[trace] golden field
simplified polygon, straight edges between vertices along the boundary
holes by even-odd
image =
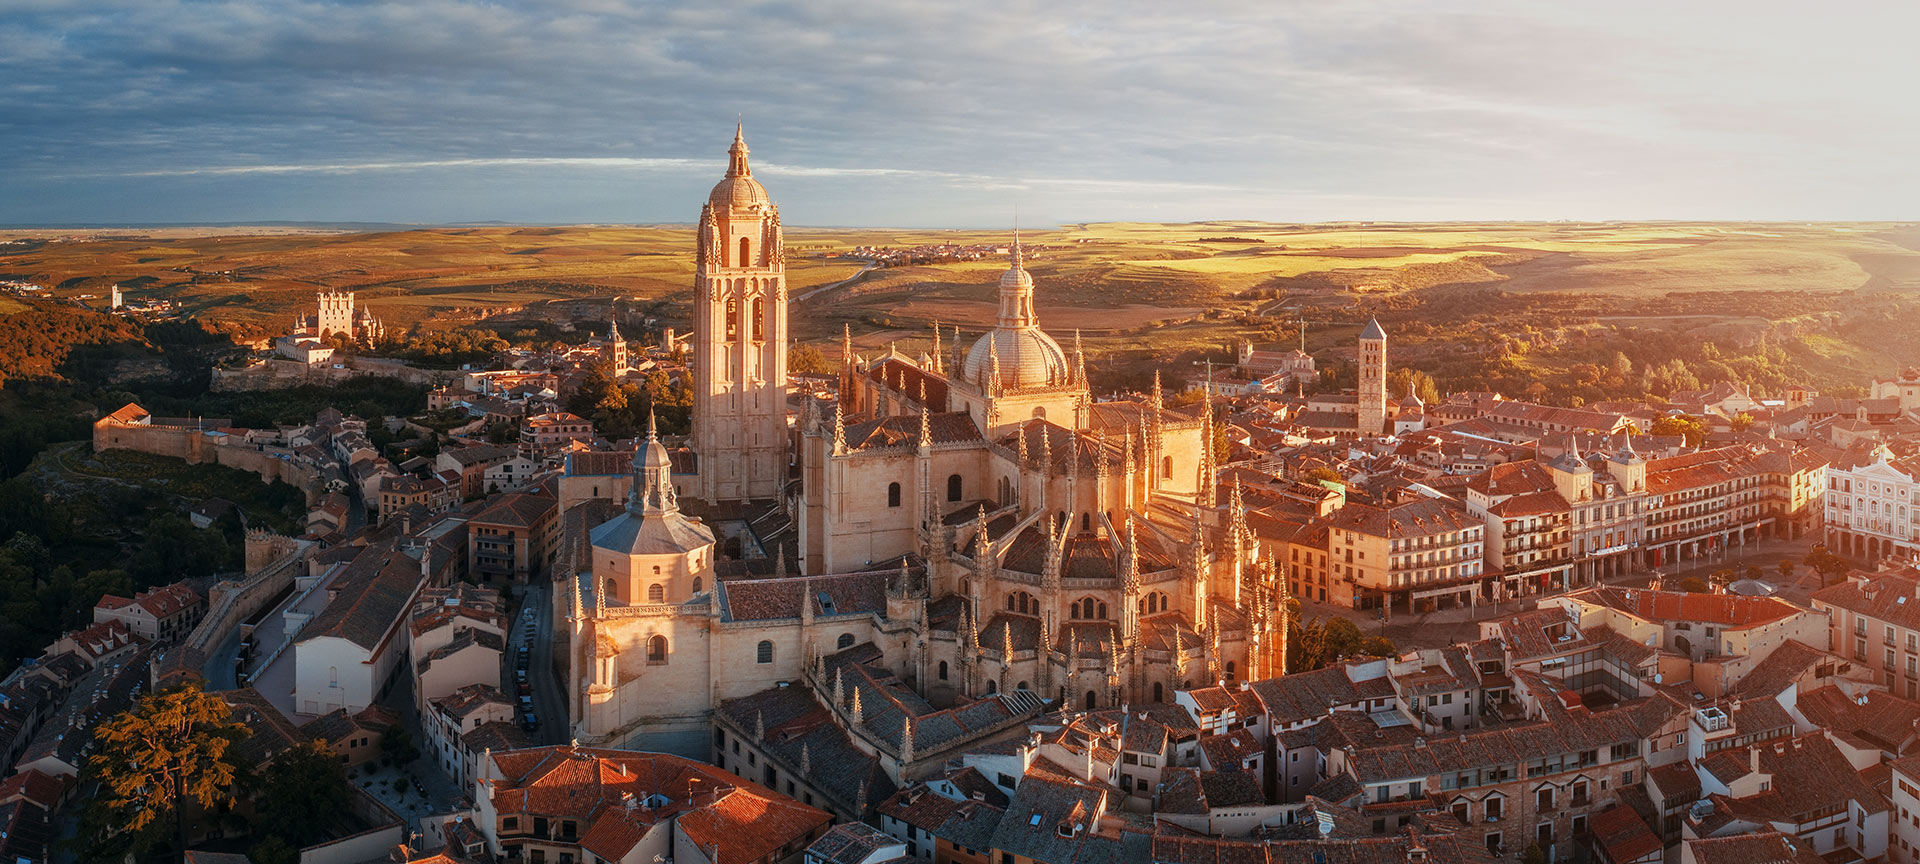
[[[1293,225],[1223,221],[1185,224],[1089,223],[1025,233],[1043,322],[1062,337],[1082,328],[1091,350],[1162,362],[1200,351],[1220,359],[1236,340],[1292,340],[1296,315],[1310,323],[1309,348],[1338,350],[1366,315],[1378,315],[1400,334],[1400,357],[1445,360],[1500,340],[1520,340],[1532,357],[1592,341],[1632,343],[1649,331],[1736,349],[1777,345],[1812,377],[1835,381],[1920,362],[1920,338],[1900,339],[1920,287],[1920,227],[1876,223],[1368,224]],[[0,233],[0,241],[28,239],[26,246],[0,246],[0,277],[42,282],[64,295],[101,294],[116,281],[134,297],[171,298],[198,316],[259,335],[280,331],[321,289],[351,290],[392,324],[461,325],[558,300],[587,315],[602,298],[623,297],[671,323],[685,317],[693,270],[691,229],[685,226],[498,226],[349,233],[286,229],[186,229]],[[992,323],[994,289],[1003,259],[878,269],[796,305],[792,319],[799,339],[826,340],[851,323],[864,344],[923,343],[929,320],[977,331]],[[788,229],[788,282],[795,298],[858,274],[861,263],[836,256],[856,246],[1005,242],[1004,232],[864,229]]]

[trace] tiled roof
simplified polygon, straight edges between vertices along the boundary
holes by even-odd
[[[1844,580],[1813,593],[1811,600],[1815,605],[1822,604],[1847,610],[1863,616],[1910,629],[1920,629],[1920,580],[1904,572],[1882,572]]]
[[[445,588],[428,588],[420,592],[414,603],[409,622],[411,632],[417,637],[447,624],[465,619],[503,627],[504,621],[499,602],[499,594],[496,590],[464,582],[457,582]]]
[[[1729,836],[1686,840],[1685,847],[1692,852],[1696,864],[1821,864],[1826,860],[1814,852],[1812,844],[1774,830]]]
[[[1593,816],[1589,824],[1589,830],[1606,852],[1609,860],[1618,864],[1625,864],[1661,851],[1664,846],[1662,840],[1649,829],[1645,821],[1630,807],[1620,804],[1616,804]]]
[[[1781,599],[1770,597],[1754,597],[1735,594],[1697,593],[1678,591],[1661,591],[1598,585],[1566,595],[1568,599],[1587,602],[1623,612],[1646,621],[1661,622],[1688,622],[1712,624],[1728,630],[1740,630],[1780,621],[1806,611]]]
[[[720,860],[749,861],[769,856],[830,823],[831,814],[799,803],[715,767],[665,754],[576,747],[545,747],[492,753],[492,771],[500,776],[489,785],[495,812],[577,820],[589,827],[581,842],[582,848],[610,861],[623,858],[651,826],[671,818],[690,841],[717,850]],[[655,807],[626,807],[625,801],[645,801],[652,795]]]
[[[1350,531],[1376,537],[1405,538],[1429,536],[1483,527],[1484,523],[1470,513],[1461,502],[1451,499],[1423,498],[1385,507],[1352,502],[1327,516],[1326,520],[1331,528]]]
[[[801,617],[802,596],[811,606],[815,617],[861,614],[885,615],[887,586],[900,572],[899,566],[847,574],[775,579],[745,579],[722,581],[716,585],[723,619],[731,621],[791,619]],[[917,575],[923,568],[916,562],[910,565],[909,575]]]
[[[325,636],[343,638],[369,651],[376,650],[386,634],[407,611],[409,603],[422,581],[419,561],[396,551],[396,541],[386,540],[367,546],[327,587],[334,597],[295,637],[301,642]]]
[[[1812,673],[1817,674],[1822,664],[1838,662],[1838,658],[1799,641],[1790,639],[1777,646],[1763,659],[1752,667],[1735,685],[1734,692],[1749,697],[1778,695],[1797,680]]]
[[[1854,698],[1832,684],[1799,694],[1796,706],[1810,723],[1832,734],[1896,754],[1920,732],[1920,703],[1900,698],[1885,691],[1871,689]]]
[[[902,842],[894,837],[864,823],[852,822],[835,826],[807,848],[807,861],[825,864],[885,864],[889,862],[908,860]],[[884,848],[896,845],[902,846],[899,855],[884,858],[874,857]]]
[[[905,414],[864,421],[845,426],[845,443],[849,450],[916,445],[919,439],[920,419],[918,414]],[[982,441],[979,429],[969,413],[963,412],[933,413],[927,420],[933,445]]]
[[[469,520],[471,524],[498,525],[519,528],[531,528],[550,517],[558,506],[557,500],[551,496],[526,492],[503,495]]]

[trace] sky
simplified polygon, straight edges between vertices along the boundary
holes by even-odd
[[[622,2],[618,0],[410,0],[386,2],[115,0],[0,0],[0,224],[295,221],[609,223],[689,222],[723,170],[736,119],[744,122],[754,166],[790,225],[952,227],[1035,225],[1108,220],[1907,220],[1920,218],[1920,126],[1919,4],[1907,2],[1377,2],[1366,0],[947,2]]]

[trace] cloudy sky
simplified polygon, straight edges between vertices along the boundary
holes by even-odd
[[[1016,204],[1028,224],[1111,219],[1919,219],[1920,83],[1920,4],[1719,2],[1150,2],[629,2],[625,0],[404,0],[397,2],[110,0],[0,0],[0,223],[121,223],[267,220],[601,222],[689,221],[723,165],[735,118],[743,116],[756,167],[792,225],[1005,226]]]

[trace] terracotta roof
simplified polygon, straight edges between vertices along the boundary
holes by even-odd
[[[667,754],[561,746],[492,753],[493,770],[500,778],[488,784],[495,812],[577,820],[588,828],[580,843],[583,849],[608,860],[622,859],[652,825],[672,819],[689,841],[717,850],[719,860],[752,861],[776,854],[831,822],[829,813],[801,804],[718,768]],[[650,800],[653,806],[637,806]]]
[[[1589,830],[1604,849],[1608,858],[1615,864],[1625,864],[1662,851],[1665,843],[1648,828],[1645,821],[1631,808],[1622,804],[1615,804],[1593,816],[1589,824]]]
[[[501,525],[520,528],[532,528],[555,512],[559,502],[551,496],[527,492],[507,494],[494,500],[484,510],[470,518],[470,524]]]
[[[1740,630],[1780,621],[1806,611],[1786,601],[1771,597],[1755,597],[1733,594],[1695,593],[1679,591],[1660,591],[1609,586],[1597,586],[1567,594],[1568,599],[1588,602],[1623,612],[1646,621],[1708,623],[1732,630]]]

